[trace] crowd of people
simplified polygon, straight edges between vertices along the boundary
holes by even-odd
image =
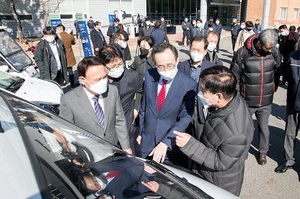
[[[84,58],[78,63],[77,68],[80,86],[75,85],[73,67],[76,63],[72,49],[75,43],[74,36],[66,34],[63,24],[55,29],[46,26],[43,31],[43,37],[37,46],[35,52],[35,59],[42,78],[56,81],[62,85],[70,80],[72,89],[61,97],[60,116],[132,154],[161,163],[180,165],[238,196],[242,188],[245,161],[253,138],[254,130],[252,115],[256,116],[258,125],[259,141],[257,160],[260,165],[266,165],[270,134],[268,124],[274,93],[277,89],[281,75],[281,84],[287,84],[287,107],[286,134],[284,143],[285,155],[284,164],[277,167],[274,172],[283,173],[295,164],[294,145],[298,130],[300,105],[299,69],[300,61],[300,28],[282,25],[277,29],[262,29],[258,19],[254,22],[248,21],[238,24],[234,18],[231,29],[232,50],[224,49],[234,53],[230,68],[224,67],[218,56],[222,27],[220,20],[211,18],[203,25],[200,19],[189,22],[187,17],[182,23],[183,35],[181,45],[188,44],[190,57],[187,61],[179,61],[177,48],[168,42],[166,21],[163,16],[152,26],[150,18],[145,18],[145,22],[140,28],[137,43],[139,55],[135,56],[131,65],[128,61],[132,59],[127,42],[129,38],[123,26],[117,17],[107,31],[108,43],[101,30],[101,22],[89,20],[88,25],[93,48],[94,56]]]

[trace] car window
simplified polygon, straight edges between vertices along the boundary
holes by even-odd
[[[36,154],[42,163],[48,183],[49,187],[55,187],[63,196],[77,195],[78,197],[91,198],[105,197],[110,198],[170,198],[174,199],[179,198],[202,198],[196,187],[189,185],[187,181],[180,178],[173,174],[162,169],[157,169],[157,165],[153,164],[149,164],[135,157],[127,155],[122,151],[94,135],[80,128],[75,126],[55,115],[50,114],[39,108],[12,96],[9,100],[15,111],[19,117],[35,149]],[[208,198],[204,193],[205,198]]]
[[[22,78],[13,76],[7,73],[0,71],[0,88],[2,88],[11,92],[15,93],[21,86],[25,80]]]
[[[34,168],[31,162],[23,139],[16,123],[10,110],[1,97],[0,98],[0,163],[0,188],[1,198],[42,198],[37,182],[37,178],[35,176]]]
[[[11,53],[13,53],[20,50],[20,48],[18,44],[12,39],[6,31],[0,31],[0,50],[2,54],[6,56],[7,55]]]

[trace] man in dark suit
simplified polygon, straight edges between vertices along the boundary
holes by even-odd
[[[164,16],[161,16],[160,24],[161,23],[160,29],[166,32],[167,34],[167,24],[164,18]]]
[[[94,24],[94,29],[90,32],[90,36],[93,44],[94,50],[94,54],[97,55],[100,49],[107,45],[106,41],[102,33],[101,28],[101,22],[97,21]]]
[[[143,89],[143,80],[142,76],[140,76],[138,72],[131,69],[124,68],[124,63],[120,55],[117,50],[114,46],[108,46],[99,51],[99,57],[106,63],[106,67],[109,71],[108,76],[109,80],[109,84],[115,85],[118,89],[120,96],[121,104],[123,108],[126,120],[127,128],[129,133],[130,141],[130,145],[133,150],[134,148],[134,144],[135,140],[134,133],[134,126],[133,126],[135,118],[137,117],[140,106],[140,102],[141,96]],[[139,96],[136,101],[135,100],[135,95]]]
[[[113,25],[110,25],[108,28],[107,32],[107,36],[111,37],[110,38],[109,42],[110,44],[114,41],[112,41],[112,36],[118,29],[117,27],[120,21],[117,17],[116,19],[115,17]]]
[[[140,111],[140,134],[136,140],[141,144],[141,157],[146,158],[150,158],[157,162],[164,162],[165,158],[168,163],[167,151],[169,156],[174,144],[174,136],[173,131],[179,129],[186,129],[191,120],[195,98],[196,82],[186,75],[178,71],[177,67],[178,57],[178,52],[175,47],[167,43],[161,43],[153,46],[152,54],[157,68],[150,69],[146,72],[145,77],[144,90],[142,103]]]
[[[204,58],[207,53],[208,42],[206,38],[201,36],[196,36],[191,40],[191,44],[190,49],[191,59],[181,62],[179,62],[178,66],[178,70],[186,74],[194,79],[198,84],[199,86],[199,77],[202,71],[205,69],[215,65],[215,64]],[[194,136],[195,138],[199,138],[202,132],[204,125],[205,121],[204,108],[202,103],[198,96],[197,96],[195,101],[194,99],[194,112],[191,123],[186,131],[187,132]],[[198,88],[198,93],[200,89],[201,88]]]
[[[161,23],[158,21],[156,21],[155,24],[154,29],[151,34],[152,37],[154,41],[154,45],[155,44],[161,43],[165,41],[165,42],[169,42],[166,32],[160,29]]]
[[[154,29],[155,28],[151,25],[151,21],[150,18],[146,17],[145,20],[144,27],[142,27],[139,35],[140,38],[143,38],[147,36],[151,36],[151,34]]]
[[[80,86],[67,93],[61,97],[60,112],[60,116],[70,121],[80,127],[85,129],[94,134],[106,140],[116,146],[120,143],[122,149],[131,154],[132,152],[129,143],[129,137],[126,125],[126,122],[122,106],[121,105],[117,88],[112,85],[108,85],[107,70],[104,66],[105,64],[99,57],[85,57],[78,65],[78,72],[79,80],[82,86]]]

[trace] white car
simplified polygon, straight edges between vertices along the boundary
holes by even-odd
[[[0,92],[0,99],[0,192],[1,198],[88,198],[168,198],[172,199],[181,198],[189,198],[193,199],[202,198],[220,198],[225,199],[238,197],[200,178],[169,166],[165,167],[152,161],[140,159],[129,155],[100,138],[72,124],[56,115],[46,111],[33,104],[7,92]],[[151,189],[145,188],[150,185]]]

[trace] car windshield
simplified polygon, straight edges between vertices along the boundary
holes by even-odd
[[[25,80],[24,79],[20,77],[16,77],[4,72],[0,71],[0,88],[2,88],[9,91],[14,93],[21,87]]]
[[[71,182],[69,186],[70,191],[67,191],[56,183],[48,183],[50,187],[56,186],[55,190],[66,197],[74,198],[73,194],[79,192],[85,198],[97,198],[100,196],[105,196],[111,198],[170,198],[174,199],[179,198],[211,198],[199,189],[173,174],[172,172],[157,164],[143,161],[138,158],[129,155],[108,143],[102,139],[80,128],[73,125],[59,117],[51,114],[29,103],[14,97],[6,97],[17,114],[27,133],[34,147],[37,157],[42,160],[47,179],[51,181],[54,176],[47,176],[49,172],[54,172],[69,179],[66,182]],[[155,187],[150,189],[145,186],[151,186]]]
[[[0,30],[0,53],[2,60],[9,63],[15,70],[20,71],[24,68],[32,64],[32,60],[29,57],[18,44],[15,40],[13,40],[7,32],[3,30]]]

